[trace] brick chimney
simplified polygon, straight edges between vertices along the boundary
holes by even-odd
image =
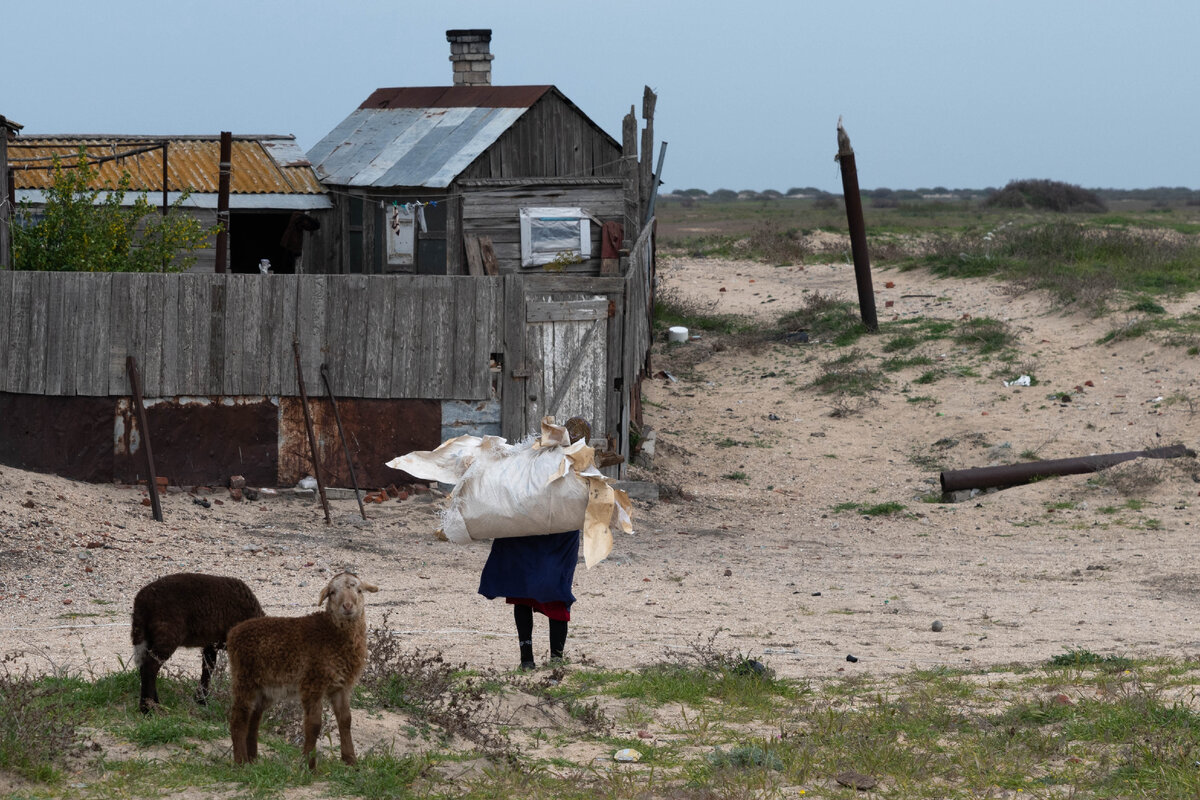
[[[446,36],[450,44],[453,79],[453,86],[466,86],[491,85],[491,62],[494,57],[490,52],[491,29],[461,29],[447,31]]]

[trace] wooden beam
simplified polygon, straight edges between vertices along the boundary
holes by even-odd
[[[469,275],[478,277],[484,275],[484,267],[482,257],[480,250],[480,241],[478,236],[465,236],[464,243],[467,259]]]

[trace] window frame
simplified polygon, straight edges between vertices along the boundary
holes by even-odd
[[[519,208],[520,225],[521,267],[526,268],[543,266],[552,263],[564,252],[569,252],[583,260],[591,259],[591,215],[580,207],[539,206]],[[535,247],[535,236],[539,222],[575,222],[578,226],[578,240],[572,235],[571,240],[574,247],[559,247],[553,250]],[[560,236],[560,241],[566,242]]]

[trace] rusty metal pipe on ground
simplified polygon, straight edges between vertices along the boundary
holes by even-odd
[[[1195,452],[1180,444],[1171,446],[1144,450],[1063,459],[1029,462],[1000,466],[944,471],[939,475],[943,493],[974,489],[1003,488],[1028,483],[1037,478],[1055,476],[1096,472],[1123,462],[1143,457],[1161,459],[1181,457],[1195,457]]]

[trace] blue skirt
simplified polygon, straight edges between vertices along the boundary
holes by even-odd
[[[581,531],[575,530],[561,533],[520,537],[498,538],[493,540],[491,550],[482,572],[478,592],[489,600],[498,597],[527,598],[541,603],[562,602],[568,606],[576,600],[571,590],[578,557]]]

